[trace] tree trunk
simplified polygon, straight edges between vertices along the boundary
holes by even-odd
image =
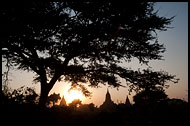
[[[54,75],[49,82],[48,84],[47,81],[46,71],[43,65],[40,65],[39,68],[40,68],[39,73],[41,81],[41,91],[39,103],[39,106],[44,107],[46,106],[46,102],[47,102],[48,95],[50,91],[53,87],[56,82],[62,74],[63,73],[57,73],[61,71],[59,69],[55,71],[55,74]]]
[[[48,87],[47,83],[43,84],[41,82],[41,92],[39,102],[39,106],[41,107],[45,107],[46,105],[47,100],[48,96],[49,93],[51,89]]]
[[[46,81],[41,81],[41,93],[39,102],[39,106],[44,107],[46,106],[46,102],[47,102],[48,95],[50,91],[53,87],[56,82],[60,76],[60,75],[55,74],[54,76],[49,83],[46,83]]]

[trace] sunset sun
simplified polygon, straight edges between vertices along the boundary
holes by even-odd
[[[81,92],[77,90],[71,90],[64,93],[64,95],[65,99],[67,103],[71,103],[74,99],[80,99],[82,101],[84,97],[82,93],[83,92]]]

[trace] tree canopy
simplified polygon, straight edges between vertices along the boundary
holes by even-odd
[[[45,105],[49,91],[50,91],[58,79],[72,82],[72,86],[79,86],[84,93],[84,94],[88,95],[89,93],[83,84],[88,83],[92,86],[97,87],[99,83],[113,85],[114,87],[123,86],[118,78],[124,78],[131,88],[131,89],[138,88],[140,83],[146,83],[147,77],[148,79],[153,72],[154,78],[150,80],[160,85],[164,85],[166,81],[174,79],[174,77],[163,72],[158,72],[156,73],[149,70],[148,74],[138,71],[130,70],[126,67],[120,66],[119,63],[130,62],[133,57],[138,59],[139,63],[146,64],[151,60],[162,60],[162,54],[165,50],[164,45],[159,43],[158,40],[157,31],[163,31],[167,30],[168,26],[171,22],[173,18],[160,17],[153,10],[154,3],[148,2],[133,2],[135,3],[114,2],[103,0],[99,2],[88,0],[79,1],[75,0],[74,1],[67,0],[60,2],[35,2],[9,3],[3,5],[2,10],[3,24],[2,31],[2,55],[11,64],[22,70],[32,71],[36,73],[35,79],[34,81],[41,83],[41,94],[40,103]]]

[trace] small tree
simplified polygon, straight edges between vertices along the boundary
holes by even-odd
[[[38,103],[39,101],[39,95],[36,93],[34,88],[26,87],[25,94],[25,103],[34,104]]]
[[[92,103],[91,102],[88,106],[90,111],[93,112],[95,109],[95,105]]]
[[[50,102],[51,104],[52,102],[54,107],[55,103],[59,102],[57,101],[61,99],[59,92],[58,94],[53,93],[54,94],[50,94],[52,95],[48,96],[47,102],[49,106]]]
[[[77,106],[78,108],[81,104],[83,102],[79,99],[75,99],[69,104],[69,108],[70,107],[75,110],[77,109]]]
[[[3,92],[3,98],[6,98],[4,99],[3,100],[3,104],[11,104],[9,103],[13,104],[11,103],[16,104],[22,104],[26,103],[31,104],[36,104],[38,102],[37,97],[38,99],[38,94],[36,93],[34,88],[30,87],[27,87],[23,86],[17,89],[14,89],[13,91],[9,89],[10,90],[6,93]]]
[[[170,86],[166,83],[168,79],[169,80],[174,81],[172,82],[177,83],[178,79],[176,80],[172,80],[173,76],[168,75],[168,73],[162,71],[154,72],[153,72],[149,70],[143,70],[143,73],[142,73],[140,78],[136,77],[136,87],[135,89],[137,94],[134,96],[134,100],[135,104],[139,104],[143,105],[150,104],[157,104],[162,101],[167,99],[167,96],[165,92],[165,88],[166,89]]]
[[[161,102],[165,100],[165,102],[168,98],[167,95],[163,90],[158,89],[156,90],[142,91],[136,94],[133,98],[136,105],[143,106],[150,106],[157,105]]]

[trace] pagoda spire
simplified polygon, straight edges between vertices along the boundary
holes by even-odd
[[[111,98],[108,87],[107,90],[105,102],[109,102],[108,103],[112,101]]]
[[[130,101],[128,97],[128,94],[127,96],[125,104],[128,106],[126,107],[130,107],[131,105]]]
[[[115,110],[116,108],[116,104],[111,100],[111,96],[109,92],[109,90],[107,87],[107,91],[106,95],[105,100],[101,106],[100,107],[101,112],[102,110],[105,111],[109,111],[107,112],[111,111],[110,112]]]
[[[63,94],[61,101],[60,102],[60,106],[67,106],[64,96]]]

